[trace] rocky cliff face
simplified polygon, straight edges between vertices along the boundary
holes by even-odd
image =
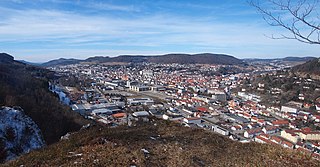
[[[40,148],[44,145],[44,141],[40,130],[36,124],[34,123],[32,119],[24,114],[22,109],[16,108],[5,107],[1,107],[0,110],[0,161],[2,162],[13,159],[22,154],[30,152],[32,150]]]

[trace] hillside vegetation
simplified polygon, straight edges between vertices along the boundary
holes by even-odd
[[[232,56],[229,55],[219,54],[203,53],[201,54],[196,54],[192,55],[188,54],[170,54],[154,56],[141,56],[123,55],[115,57],[110,57],[106,56],[106,57],[101,56],[91,57],[85,60],[69,59],[61,59],[53,60],[43,64],[43,66],[49,66],[64,65],[82,63],[93,63],[91,62],[98,63],[114,62],[135,63],[141,63],[145,62],[154,63],[163,63],[167,64],[171,63],[188,64],[212,64],[231,65],[235,65],[244,64],[244,62]]]
[[[140,123],[134,127],[128,127],[124,126],[113,128],[102,127],[97,125],[82,130],[71,135],[67,139],[43,149],[35,151],[25,155],[14,161],[9,162],[2,166],[107,166],[128,166],[132,165],[141,166],[242,166],[279,166],[283,167],[288,166],[318,166],[319,162],[306,155],[299,154],[296,152],[276,146],[254,143],[250,143],[244,144],[232,141],[222,136],[200,129],[186,128],[172,122],[170,122],[156,120],[149,123]]]
[[[292,68],[292,70],[293,72],[305,77],[310,77],[316,79],[320,79],[320,58],[316,58],[314,59],[309,61],[303,64],[299,65],[296,66]]]
[[[7,54],[0,54],[0,106],[20,106],[24,111],[26,115],[32,118],[32,119],[39,127],[47,144],[53,143],[59,140],[61,136],[70,131],[74,131],[79,129],[87,122],[79,115],[70,111],[69,107],[62,105],[56,96],[48,90],[48,83],[46,78],[52,73],[44,69],[31,66],[18,62],[13,60],[13,57]]]

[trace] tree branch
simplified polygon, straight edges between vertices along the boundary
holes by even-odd
[[[319,14],[314,14],[315,9],[319,3],[319,0],[314,0],[313,3],[309,3],[305,0],[298,1],[297,3],[294,3],[290,0],[267,0],[270,6],[262,6],[259,0],[255,1],[253,0],[249,2],[251,6],[255,7],[263,16],[263,18],[269,25],[282,27],[292,33],[292,37],[287,36],[282,34],[280,38],[275,37],[272,35],[272,39],[293,39],[297,40],[301,42],[312,44],[320,44],[320,23],[318,24],[314,21],[315,19],[320,20]],[[289,15],[292,17],[291,21],[285,18]],[[315,17],[310,21],[306,20],[311,17]]]

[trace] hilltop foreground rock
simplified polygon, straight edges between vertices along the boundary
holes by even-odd
[[[0,161],[2,162],[13,159],[22,154],[30,152],[32,150],[40,148],[44,145],[44,141],[40,130],[37,125],[33,122],[31,118],[27,116],[20,110],[7,107],[2,107],[0,110]]]
[[[174,123],[156,120],[148,123],[140,123],[133,127],[119,126],[121,127],[111,128],[95,125],[72,134],[68,138],[46,148],[32,152],[4,165],[5,166],[109,166],[279,166],[283,167],[288,166],[318,166],[320,162],[311,158],[311,156],[298,153],[281,147],[264,144],[252,143],[243,144],[204,130],[184,127]]]

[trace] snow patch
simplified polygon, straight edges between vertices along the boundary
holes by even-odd
[[[23,110],[20,108],[1,107],[0,110],[0,161],[4,161],[11,160],[22,154],[30,152],[32,150],[40,148],[45,145],[41,132],[37,125],[33,121],[31,118],[24,114]]]

